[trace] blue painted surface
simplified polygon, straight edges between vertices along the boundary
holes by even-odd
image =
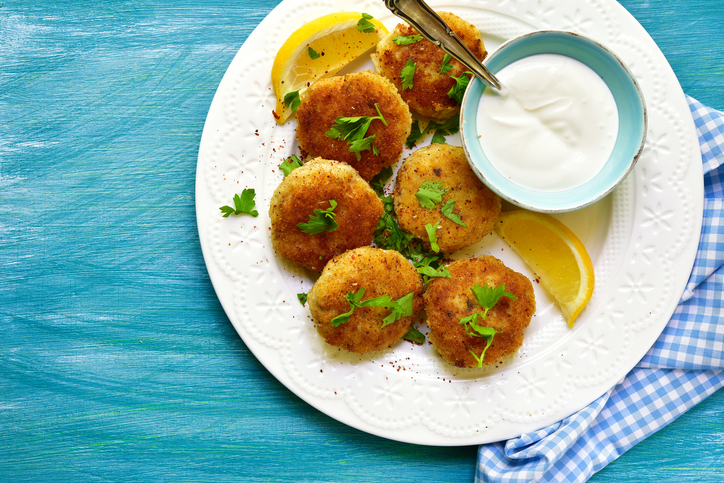
[[[146,1],[73,2],[0,0],[0,481],[471,481],[477,448],[433,448],[391,442],[353,430],[312,409],[275,380],[253,356],[231,327],[208,280],[197,237],[194,206],[194,179],[199,140],[208,107],[227,66],[249,33],[278,2],[263,0],[253,2],[152,0]],[[712,107],[724,110],[724,9],[719,0],[626,0],[621,2],[647,29],[667,57],[686,92]],[[591,481],[724,481],[724,394],[719,392],[594,476]]]

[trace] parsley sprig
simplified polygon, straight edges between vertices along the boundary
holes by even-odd
[[[365,288],[360,288],[356,293],[348,292],[345,297],[349,304],[349,311],[333,318],[331,322],[335,327],[347,322],[354,311],[356,307],[387,307],[393,310],[384,318],[381,328],[385,327],[404,317],[412,316],[412,306],[414,291],[396,300],[392,300],[391,296],[385,295],[375,298],[362,301],[365,292]]]
[[[416,66],[413,60],[410,57],[401,71],[400,76],[403,91],[407,89],[412,89],[413,85],[413,80]]]
[[[379,221],[374,234],[375,245],[381,248],[397,251],[412,262],[417,271],[422,274],[424,283],[428,282],[430,278],[437,277],[450,278],[450,273],[443,265],[443,255],[426,251],[420,240],[401,229],[397,221],[392,196],[381,196],[385,212]]]
[[[467,226],[463,220],[461,219],[460,215],[453,213],[454,206],[456,201],[455,199],[450,199],[446,204],[442,206],[441,211],[444,216],[452,221],[457,224],[467,228]]]
[[[417,197],[419,203],[423,208],[434,209],[435,205],[442,202],[442,196],[450,190],[445,188],[442,182],[434,180],[424,181],[418,188],[418,192],[414,195]]]
[[[244,189],[241,194],[235,194],[233,198],[234,207],[226,205],[219,208],[221,211],[223,217],[228,217],[232,214],[237,215],[248,214],[254,217],[258,216],[258,211],[254,209],[255,203],[254,199],[255,197],[255,189]]]
[[[413,121],[412,125],[411,132],[406,141],[406,145],[408,149],[412,149],[418,140],[425,136],[429,132],[434,131],[433,137],[430,143],[435,143],[444,144],[446,140],[445,136],[454,134],[459,131],[459,117],[457,114],[441,124],[431,120],[427,125],[424,130],[420,129],[418,120]]]
[[[306,223],[300,223],[296,225],[305,233],[315,235],[326,231],[331,232],[336,230],[340,225],[335,221],[336,213],[333,212],[337,205],[336,200],[329,200],[330,206],[331,207],[324,210],[314,209],[314,215],[309,215],[309,221]]]
[[[449,97],[459,103],[461,103],[466,89],[470,81],[471,77],[473,73],[469,71],[466,71],[458,77],[454,76],[449,76],[456,81],[456,84],[452,87],[448,93],[448,97]]]
[[[419,34],[415,34],[407,36],[398,36],[392,38],[393,42],[398,45],[408,45],[416,43],[423,40],[423,36]]]
[[[292,155],[287,158],[280,164],[279,168],[283,173],[285,178],[289,175],[293,170],[302,166],[302,162],[296,155]]]
[[[369,21],[371,19],[375,17],[366,13],[362,13],[362,18],[358,21],[357,26],[358,31],[365,33],[375,33],[376,29],[375,25]]]
[[[299,91],[292,91],[284,95],[284,105],[291,108],[292,112],[295,112],[299,106],[301,102]]]
[[[439,73],[443,74],[449,72],[452,68],[453,66],[449,63],[452,58],[447,52],[444,56],[443,61],[439,70]]]
[[[379,116],[365,116],[347,117],[341,116],[336,118],[335,122],[325,134],[325,136],[334,139],[346,140],[349,145],[349,150],[355,153],[358,161],[361,159],[360,151],[371,149],[375,155],[379,156],[379,152],[374,144],[374,139],[376,135],[365,137],[372,121],[377,120],[381,120],[386,127],[388,124],[382,115],[376,102],[375,108]]]
[[[431,248],[433,252],[438,253],[440,252],[440,248],[437,242],[437,231],[439,227],[438,221],[437,222],[429,223],[425,225],[425,227],[428,237]]]
[[[479,305],[483,308],[483,313],[476,312],[467,317],[461,318],[459,323],[464,325],[467,334],[472,337],[481,337],[485,339],[487,343],[479,358],[471,349],[470,352],[478,363],[478,367],[482,367],[482,365],[485,354],[492,343],[495,334],[502,332],[502,329],[498,330],[494,328],[483,326],[478,324],[478,319],[486,320],[488,311],[494,307],[504,295],[512,300],[518,300],[512,293],[505,291],[505,283],[495,287],[488,284],[484,286],[476,284],[470,289]]]
[[[320,57],[322,55],[319,53],[310,46],[308,46],[308,54],[311,59],[314,60]]]

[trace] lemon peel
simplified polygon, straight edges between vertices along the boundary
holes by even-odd
[[[514,210],[501,213],[500,221],[495,225],[495,230],[530,267],[539,278],[540,282],[557,302],[570,328],[591,298],[595,283],[595,275],[590,257],[584,245],[574,233],[560,221],[547,214],[532,212],[525,210]]]
[[[376,19],[372,18],[367,19],[375,26],[375,31],[370,33],[360,32],[357,27],[357,22],[363,18],[361,12],[339,12],[323,16],[306,23],[290,35],[277,53],[271,71],[272,84],[276,98],[276,106],[274,116],[278,124],[282,124],[292,115],[292,108],[284,104],[284,96],[297,90],[302,97],[310,85],[317,80],[334,75],[347,65],[371,49],[389,33],[386,27]],[[314,58],[310,53],[309,47],[320,56]]]

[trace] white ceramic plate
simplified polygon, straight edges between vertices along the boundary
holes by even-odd
[[[617,53],[637,76],[645,95],[650,122],[646,148],[634,171],[612,195],[584,210],[558,216],[585,242],[594,263],[597,280],[593,298],[571,331],[548,295],[536,283],[537,310],[520,351],[494,367],[465,371],[446,364],[430,345],[419,346],[403,341],[390,349],[359,357],[326,345],[316,333],[307,308],[300,305],[295,294],[308,291],[314,278],[275,256],[270,243],[269,200],[283,176],[277,167],[284,158],[298,152],[293,120],[280,127],[273,120],[274,97],[269,76],[274,56],[288,34],[307,21],[330,12],[352,10],[371,13],[391,29],[397,22],[380,1],[325,0],[317,1],[286,0],[270,13],[244,43],[223,78],[210,109],[200,145],[196,181],[196,206],[200,239],[210,278],[228,317],[246,344],[267,369],[294,393],[324,413],[360,430],[395,440],[430,445],[470,445],[506,439],[554,423],[589,404],[619,382],[650,348],[673,312],[686,283],[696,251],[702,211],[702,171],[693,123],[679,84],[661,52],[639,24],[615,0],[496,0],[429,2],[435,9],[452,11],[479,27],[491,52],[506,39],[541,28],[571,30],[595,38]],[[456,258],[490,253],[534,280],[534,275],[494,233],[476,246],[457,253]],[[245,188],[255,188],[259,217],[222,217],[219,209]],[[362,60],[353,69],[368,67]]]

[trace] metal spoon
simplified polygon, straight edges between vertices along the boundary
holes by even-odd
[[[501,85],[499,81],[465,45],[443,20],[422,0],[385,0],[385,5],[392,13],[406,21],[427,39],[460,62],[471,71],[487,85],[495,90],[501,90]]]

